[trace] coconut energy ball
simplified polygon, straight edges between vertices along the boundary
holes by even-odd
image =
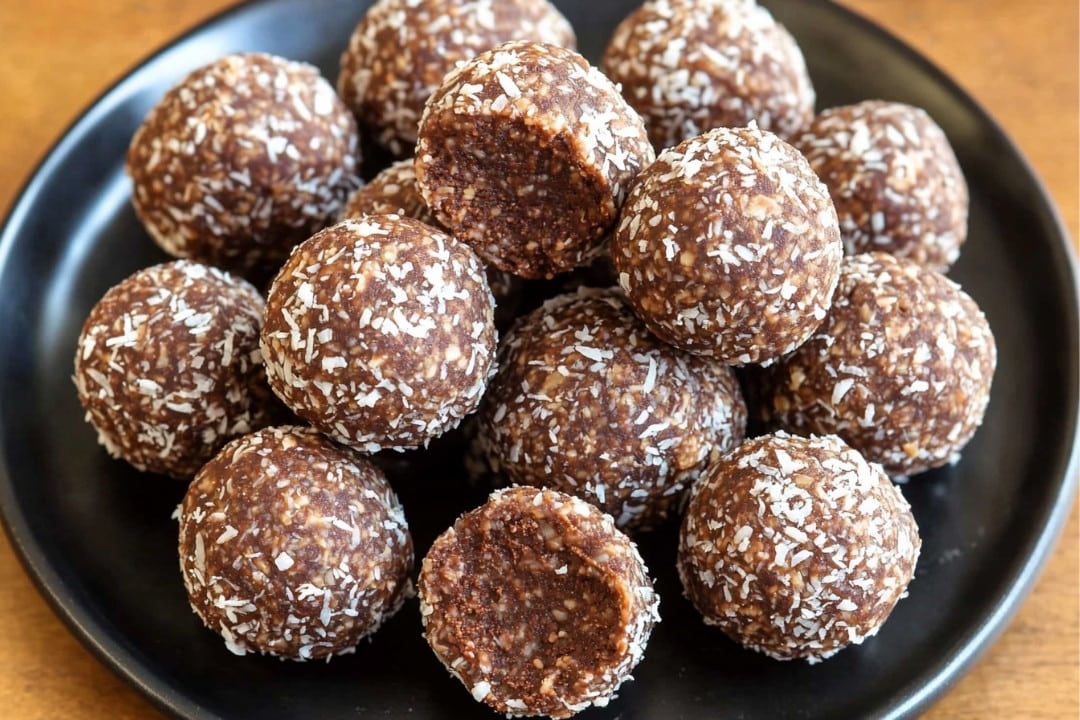
[[[801,345],[825,318],[836,284],[843,252],[835,211],[827,191],[798,151],[771,133],[752,127],[736,129],[718,128],[663,152],[640,176],[626,201],[612,242],[611,259],[630,304],[652,332],[674,346],[730,364],[767,363]]]
[[[208,628],[222,635],[229,650],[238,655],[256,652],[293,660],[323,659],[353,651],[360,639],[372,633],[412,595],[413,544],[402,508],[381,470],[365,458],[307,428],[278,425],[232,441],[197,473],[178,510],[180,566],[192,609]]]
[[[614,526],[611,518],[580,499],[556,491],[518,487],[494,492],[483,506],[464,515],[435,541],[422,563],[418,590],[425,637],[438,659],[462,682],[476,700],[507,716],[541,716],[564,719],[592,705],[605,706],[642,658],[653,626],[659,619],[657,598],[646,568],[634,544]]]
[[[526,278],[549,277],[585,264],[602,252],[604,235],[611,229],[633,178],[655,158],[639,116],[628,106],[612,83],[575,51],[535,42],[510,42],[484,53],[451,71],[425,108],[419,131],[415,167],[420,192],[442,225],[469,244],[491,265]]]
[[[717,127],[739,127],[754,122],[788,140],[813,119],[815,95],[802,53],[790,33],[753,0],[653,0],[644,4],[616,28],[600,65],[609,78],[621,85],[624,96],[643,117],[654,145],[661,150]]]
[[[494,302],[480,261],[468,247],[438,230],[412,219],[392,214],[345,221],[318,233],[297,247],[275,279],[269,293],[261,342],[270,387],[294,413],[334,439],[366,452],[419,447],[457,425],[463,417],[475,409],[494,369],[496,337],[493,321]]]
[[[350,192],[358,183],[358,137],[354,118],[316,68],[268,54],[232,54],[192,72],[158,101],[136,133],[128,151],[126,169],[133,182],[133,201],[136,213],[153,239],[170,255],[194,259],[255,276],[274,272],[295,245],[333,220]]]
[[[944,273],[956,260],[966,236],[969,199],[967,184],[956,157],[944,132],[924,110],[900,103],[874,100],[823,111],[795,142],[829,189],[837,210],[843,240],[848,254],[882,251],[905,257]]]
[[[258,292],[246,281],[204,265],[182,259],[140,270],[110,289],[93,307],[78,338],[73,377],[81,404],[101,443],[111,456],[123,459],[140,470],[189,479],[227,440],[268,424],[273,404],[263,369],[258,343],[264,302]]]
[[[765,373],[764,412],[773,423],[794,433],[834,433],[893,475],[910,475],[954,461],[981,423],[986,409],[996,362],[996,346],[987,320],[974,301],[954,283],[935,271],[908,260],[881,253],[869,253],[845,259],[833,306],[821,327],[808,342]]]
[[[379,0],[371,6],[355,28],[348,47],[341,57],[338,90],[366,132],[370,133],[377,143],[398,157],[412,154],[417,138],[417,127],[426,101],[456,65],[508,40],[531,40],[574,48],[576,44],[574,32],[567,20],[547,0]]]
[[[693,488],[680,533],[677,567],[687,596],[706,621],[742,645],[779,660],[800,659],[815,663],[876,633],[905,592],[912,578],[922,542],[907,501],[880,468],[833,436],[802,438],[779,433],[751,439],[720,459]]]

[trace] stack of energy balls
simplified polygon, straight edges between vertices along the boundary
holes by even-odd
[[[193,610],[231,649],[305,661],[350,652],[417,591],[424,633],[434,653],[477,700],[504,714],[564,717],[609,701],[644,655],[660,602],[631,535],[680,522],[677,569],[687,596],[703,617],[739,643],[778,659],[820,660],[877,632],[912,580],[921,539],[895,479],[954,462],[983,419],[996,359],[993,336],[976,303],[945,275],[965,240],[968,198],[964,178],[943,131],[920,109],[877,99],[814,114],[814,90],[796,40],[753,0],[650,0],[621,22],[596,68],[576,52],[573,28],[546,0],[379,0],[363,15],[342,58],[336,90],[311,66],[259,53],[228,55],[192,72],[160,100],[133,138],[127,160],[136,212],[152,239],[176,260],[137,272],[111,289],[91,311],[78,342],[73,380],[104,449],[137,468],[190,482],[179,511],[179,562]],[[373,454],[418,450],[466,420],[474,467],[499,487],[427,547],[417,575],[406,512]],[[398,160],[384,169],[365,165],[360,148],[374,146]],[[765,430],[747,439],[748,417]]]

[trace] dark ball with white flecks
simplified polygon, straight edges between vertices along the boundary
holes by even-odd
[[[754,122],[788,140],[810,123],[814,113],[815,93],[801,51],[791,34],[754,0],[653,0],[644,4],[617,27],[604,54],[601,67],[612,80],[621,85],[624,96],[644,118],[653,144],[661,150],[717,127],[739,127]]]
[[[493,323],[494,302],[481,262],[468,247],[435,228],[412,219],[392,214],[345,221],[318,233],[297,248],[276,277],[269,292],[261,343],[270,387],[295,414],[336,440],[367,452],[415,448],[453,428],[476,407],[494,369],[496,333]]]
[[[548,0],[378,0],[367,11],[356,27],[340,60],[338,90],[358,119],[363,131],[397,157],[411,155],[417,139],[417,128],[425,103],[449,72],[458,64],[508,40],[533,40],[574,48],[576,41],[572,26]]]
[[[421,193],[441,224],[470,245],[491,265],[526,278],[549,277],[585,264],[599,254],[633,180],[655,158],[639,116],[619,94],[615,86],[579,54],[564,48],[533,42],[510,42],[477,56],[450,73],[424,109],[414,165]]]
[[[401,505],[382,472],[367,459],[308,428],[278,425],[234,440],[200,470],[189,487],[179,509],[179,552],[181,572],[191,606],[207,627],[222,636],[229,651],[241,655],[254,651],[300,662],[353,652],[360,639],[376,631],[414,593],[410,577],[414,562],[412,539]]]
[[[969,196],[966,180],[945,133],[924,110],[900,103],[873,100],[823,111],[794,142],[829,189],[837,210],[842,237],[848,254],[880,250],[908,258],[945,273],[957,259],[967,235]]]
[[[825,318],[837,280],[843,253],[835,211],[827,190],[798,151],[771,133],[751,127],[736,129],[718,128],[665,151],[640,176],[629,195],[613,238],[611,256],[621,285],[635,311],[658,337],[686,351],[711,357],[728,364],[767,363],[801,345]]]
[[[355,120],[330,85],[313,66],[261,53],[228,55],[189,74],[156,104],[132,139],[125,166],[133,182],[133,200],[136,213],[155,242],[173,256],[191,258],[257,277],[273,274],[293,246],[334,220],[350,191],[358,184],[358,136]]]
[[[687,596],[709,625],[713,625],[744,646],[780,660],[801,659],[816,663],[877,633],[911,582],[922,543],[908,503],[878,465],[870,463],[835,436],[802,438],[779,433],[751,439],[719,460],[693,488],[680,531],[677,568]]]
[[[267,385],[258,344],[264,300],[248,282],[214,268],[182,259],[140,270],[110,289],[92,308],[79,336],[74,365],[74,383],[87,417],[107,452],[141,470],[189,479],[226,441],[268,424],[275,405]]]

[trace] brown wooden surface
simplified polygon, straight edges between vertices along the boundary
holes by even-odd
[[[1073,238],[1078,237],[1078,12],[1076,0],[1025,3],[1009,0],[843,0],[845,4],[886,26],[945,69],[998,119],[1030,159],[1052,193]],[[227,0],[1,0],[0,9],[0,209],[7,208],[25,178],[52,141],[93,98],[140,59],[182,31],[229,4]],[[932,718],[1076,718],[1080,712],[1080,663],[1078,627],[1078,519],[1075,507],[1068,526],[1039,582],[1003,636],[976,667],[930,711]],[[87,652],[51,612],[24,572],[5,537],[0,541],[0,718],[142,718],[159,716],[147,703]]]

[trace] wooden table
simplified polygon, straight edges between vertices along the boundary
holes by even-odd
[[[1073,238],[1078,238],[1078,12],[1076,0],[1023,3],[1007,0],[843,0],[845,4],[881,23],[947,70],[999,120],[1031,160],[1055,198]],[[231,3],[225,0],[3,0],[0,13],[0,210],[9,206],[23,179],[61,131],[94,97],[141,58],[193,24]],[[1078,514],[1076,509],[1040,581],[1004,635],[977,666],[928,715],[934,718],[1076,718],[1080,712],[1080,658],[1078,654]],[[0,716],[14,718],[143,718],[160,716],[151,706],[88,653],[56,618],[29,581],[5,537],[0,539]]]

